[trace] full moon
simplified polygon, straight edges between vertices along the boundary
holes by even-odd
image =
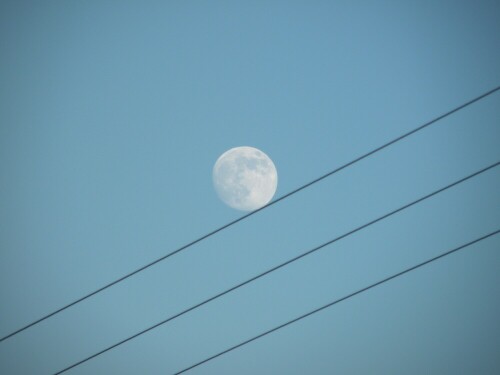
[[[269,203],[275,194],[278,180],[277,173],[275,166],[271,159],[264,152],[252,147],[243,146],[230,149],[221,155],[216,162],[213,168],[213,182],[216,191],[221,200],[229,206],[236,209],[244,211],[253,211]]]

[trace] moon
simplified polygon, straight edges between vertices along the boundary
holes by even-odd
[[[245,146],[241,146],[229,150],[222,154],[217,160],[213,168],[213,183],[216,191],[220,199],[229,206],[235,209],[246,211],[252,211],[264,206],[271,201],[276,191],[278,179],[276,167],[270,158],[263,152],[256,148]]]

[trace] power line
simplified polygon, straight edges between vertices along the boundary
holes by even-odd
[[[491,169],[499,165],[500,161],[473,173],[446,186],[413,201],[356,228],[303,253],[268,270],[261,273],[222,292],[174,315],[129,337],[75,363],[54,374],[59,375],[92,359],[105,353],[117,347],[181,316],[210,302],[217,299],[258,279],[290,264],[342,239],[351,235],[363,229],[389,217],[399,212],[436,195],[459,184]]]
[[[175,373],[174,375],[179,375],[223,355],[263,337],[312,315],[335,305],[336,304],[351,298],[398,277],[417,269],[428,264],[458,251],[492,236],[500,233],[500,229],[495,231],[469,242],[432,258],[379,281],[336,300],[287,322],[269,330],[231,347],[208,358]]]
[[[420,131],[462,109],[500,90],[500,86],[497,87],[437,117],[414,129],[380,146],[325,174],[276,199],[265,206],[244,215],[206,234],[171,252],[131,272],[64,306],[44,316],[1,338],[1,342],[69,308],[141,272],[166,259],[192,246],[241,221],[301,191],[346,168],[351,166],[364,159],[415,133]]]

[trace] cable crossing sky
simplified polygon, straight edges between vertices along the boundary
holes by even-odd
[[[289,260],[267,270],[218,294],[207,299],[170,317],[116,343],[61,370],[53,375],[61,374],[107,352],[150,331],[159,327],[181,316],[202,306],[223,296],[265,276],[307,256],[312,254],[323,248],[360,231],[378,222],[386,219],[408,208],[424,201],[436,195],[488,171],[500,165],[499,161],[443,187],[402,206],[341,235],[309,250]]]
[[[371,289],[403,275],[454,253],[467,247],[500,233],[500,229],[497,230],[469,242],[432,258],[390,276],[370,285],[320,307],[276,327],[262,333],[227,349],[173,374],[174,375],[179,375],[221,356],[274,332],[319,312],[367,291]]]
[[[325,174],[274,200],[267,205],[240,217],[200,237],[177,249],[135,270],[111,282],[40,318],[0,338],[0,343],[32,327],[97,294],[121,282],[186,249],[220,232],[260,211],[265,209],[317,183],[328,177],[333,175],[382,150],[430,126],[460,110],[465,108],[474,103],[479,101],[492,94],[500,90],[500,86],[497,87],[482,94],[429,121],[406,133],[362,155],[339,167]]]

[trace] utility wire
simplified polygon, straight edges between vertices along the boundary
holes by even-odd
[[[208,303],[221,297],[237,289],[292,263],[323,248],[355,233],[363,229],[389,217],[401,211],[425,200],[444,191],[491,169],[499,165],[500,161],[467,176],[433,192],[411,202],[356,228],[299,255],[255,276],[224,291],[176,314],[137,333],[94,354],[67,367],[53,375],[58,375],[63,373],[111,350],[156,328]]]
[[[175,373],[174,375],[179,375],[225,354],[252,342],[265,336],[312,315],[335,305],[336,304],[351,298],[398,277],[417,269],[428,264],[458,251],[492,236],[500,233],[500,229],[495,231],[474,240],[448,251],[402,271],[356,291],[343,297],[298,317],[278,326],[231,347],[208,358]]]
[[[500,90],[500,86],[497,87],[437,117],[414,129],[386,143],[323,175],[278,198],[266,205],[242,216],[206,234],[171,252],[131,272],[68,304],[44,316],[1,338],[1,342],[53,316],[93,296],[125,280],[138,273],[143,271],[156,264],[196,244],[237,223],[295,194],[352,165],[421,130],[482,99]]]

